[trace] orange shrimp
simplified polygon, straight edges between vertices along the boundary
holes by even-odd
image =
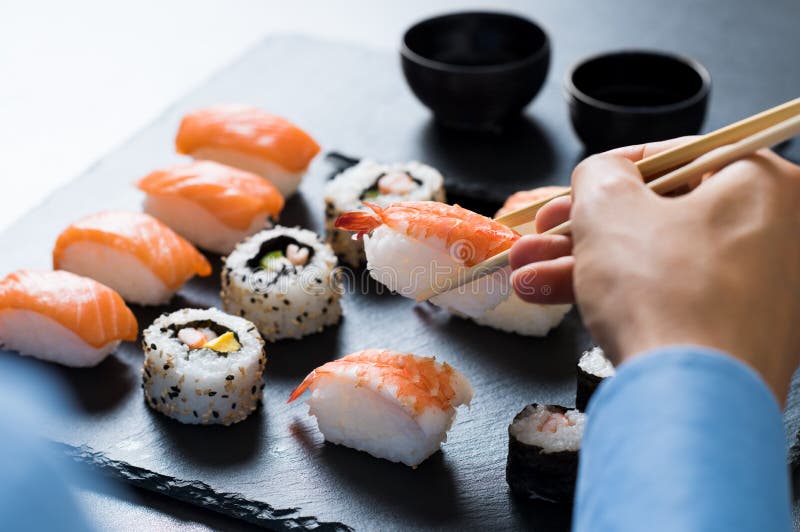
[[[335,222],[336,228],[357,232],[358,238],[384,224],[393,230],[418,240],[435,239],[438,245],[443,245],[448,248],[461,242],[469,242],[472,246],[472,251],[465,261],[466,266],[471,266],[510,248],[521,236],[516,231],[491,219],[458,206],[431,201],[397,202],[385,208],[372,204],[364,203],[374,212],[356,211],[343,214]]]
[[[368,349],[345,356],[341,359],[327,363],[312,371],[291,394],[288,402],[294,401],[323,377],[327,375],[355,375],[359,385],[368,384],[378,388],[390,388],[399,402],[417,414],[430,407],[448,411],[460,404],[468,403],[471,397],[471,389],[465,379],[449,365],[437,363],[434,358],[423,357],[411,354],[400,353],[385,349]]]

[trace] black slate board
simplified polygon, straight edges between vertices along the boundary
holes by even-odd
[[[345,318],[340,326],[300,341],[288,341],[269,346],[264,408],[234,427],[186,427],[149,410],[142,400],[138,377],[143,355],[135,344],[127,344],[94,370],[69,370],[27,359],[20,361],[56,376],[74,390],[80,408],[77,416],[49,429],[51,438],[66,445],[71,455],[139,485],[269,527],[389,529],[567,529],[569,509],[518,502],[509,496],[504,478],[508,423],[520,408],[531,401],[570,404],[574,401],[574,357],[591,342],[574,313],[546,339],[527,339],[477,327],[434,308],[377,291],[369,282],[366,291],[345,297]],[[179,160],[172,152],[173,136],[181,115],[193,107],[223,101],[249,102],[279,112],[312,132],[325,148],[386,160],[417,158],[441,168],[453,198],[486,211],[515,189],[568,181],[570,169],[583,155],[568,126],[559,86],[561,71],[554,73],[528,116],[503,137],[484,138],[439,130],[405,89],[393,54],[293,37],[266,40],[166,112],[157,122],[142,131],[0,236],[0,247],[15,253],[0,255],[0,273],[23,267],[48,267],[50,246],[61,229],[77,217],[99,209],[138,208],[142,197],[128,183],[156,167]],[[285,405],[288,393],[309,370],[324,362],[368,346],[381,346],[437,356],[464,371],[477,391],[471,410],[462,410],[444,448],[416,470],[372,458],[362,453],[324,443],[302,404]],[[283,222],[322,229],[321,187],[331,168],[320,157],[314,164],[298,195],[288,202]],[[791,87],[757,83],[750,99],[712,105],[709,123],[713,127],[792,96],[800,71],[784,65],[795,83]],[[218,260],[213,278],[189,282],[168,308],[218,305]],[[164,309],[134,309],[143,326]],[[735,75],[718,64],[710,65],[712,74]]]

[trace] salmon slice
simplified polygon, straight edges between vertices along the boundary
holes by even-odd
[[[445,411],[470,401],[472,392],[465,378],[447,364],[439,364],[432,358],[396,352],[385,349],[368,349],[345,356],[341,359],[327,363],[311,372],[292,393],[288,402],[292,402],[302,395],[304,391],[326,375],[350,375],[356,378],[360,386],[370,386],[387,394],[418,415],[430,407]]]
[[[63,271],[40,271],[20,270],[9,275],[0,282],[0,314],[11,311],[30,311],[51,319],[74,333],[92,348],[101,348],[112,342],[121,340],[136,341],[138,329],[136,318],[120,296],[113,290],[91,279]],[[18,331],[18,334],[35,334],[37,331]]]
[[[364,203],[374,212],[358,211],[343,214],[335,222],[336,228],[358,232],[359,237],[384,224],[394,231],[417,240],[433,242],[440,248],[450,250],[462,248],[461,244],[469,243],[468,252],[465,256],[464,264],[471,266],[510,248],[521,236],[512,229],[491,219],[458,206],[431,201],[411,201],[395,203],[384,208],[372,204]]]
[[[73,244],[86,241],[124,253],[128,253],[137,259],[171,290],[176,290],[189,278],[196,274],[202,276],[210,275],[212,270],[206,258],[201,254],[187,241],[156,219],[146,214],[122,211],[107,211],[85,217],[71,225],[59,236],[53,251],[53,269],[61,269],[62,260],[68,248]]]
[[[495,218],[498,218],[523,207],[527,206],[554,195],[565,191],[569,187],[563,186],[544,186],[530,190],[526,190],[517,192],[508,197],[501,209],[495,214]]]
[[[238,230],[248,230],[254,218],[264,214],[277,218],[284,206],[284,198],[272,184],[255,174],[210,161],[196,161],[155,171],[137,182],[138,188],[148,194],[164,197],[178,197],[194,202],[206,210],[223,224]]]
[[[179,153],[191,155],[200,148],[231,149],[273,162],[290,172],[299,172],[305,169],[321,149],[313,138],[304,131],[287,120],[254,107],[239,105],[217,105],[196,110],[186,115],[182,120],[176,139],[176,148]]]

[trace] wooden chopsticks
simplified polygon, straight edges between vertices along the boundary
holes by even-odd
[[[759,150],[770,147],[800,134],[800,97],[784,104],[698,138],[685,144],[640,161],[637,165],[645,180],[665,170],[683,166],[648,182],[647,186],[656,193],[663,194],[674,190],[686,184],[692,179],[730,164]],[[439,283],[448,285],[445,290],[437,291],[432,288],[417,297],[417,301],[423,301],[440,293],[460,287],[507,266],[509,262],[510,250],[506,250],[458,274],[451,283]],[[541,207],[553,199],[569,194],[569,190],[524,207],[495,220],[513,227],[530,222]],[[568,234],[572,223],[568,220],[542,234]]]
[[[714,149],[733,143],[767,128],[800,114],[800,97],[722,128],[650,157],[641,160],[635,164],[645,180],[648,181],[660,173],[679,167]],[[495,221],[511,227],[517,227],[533,220],[541,207],[557,197],[570,195],[571,188],[496,218]]]

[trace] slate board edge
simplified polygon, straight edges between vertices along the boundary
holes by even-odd
[[[269,529],[282,530],[290,529],[339,532],[352,531],[350,526],[337,522],[322,522],[311,516],[298,515],[300,508],[277,509],[266,503],[249,499],[237,493],[215,491],[210,485],[198,480],[184,480],[161,474],[120,461],[115,461],[85,445],[78,447],[54,441],[53,445],[70,459],[82,465],[87,465],[107,477],[126,482],[135,486],[195,505]]]

